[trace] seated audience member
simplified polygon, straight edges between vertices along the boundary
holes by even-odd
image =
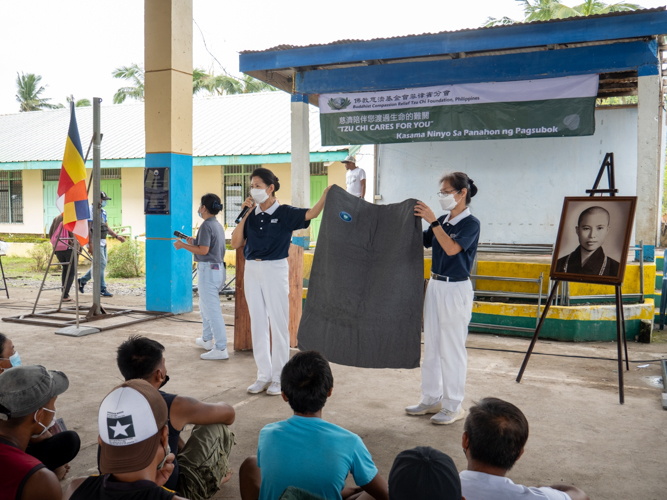
[[[292,408],[294,415],[287,420],[266,425],[260,432],[257,456],[246,459],[241,467],[239,475],[242,499],[277,500],[290,485],[327,499],[347,498],[360,492],[377,500],[388,500],[388,484],[380,475],[366,447],[360,437],[336,425],[327,422],[322,419],[322,410],[333,389],[333,377],[328,363],[321,354],[314,351],[296,353],[283,368],[281,376],[282,397]],[[350,471],[360,489],[345,488],[345,480]]]
[[[52,435],[49,429],[37,436],[32,438],[25,452],[41,461],[49,470],[54,472],[59,480],[63,480],[69,470],[69,464],[77,455],[80,449],[80,439],[77,433],[73,431],[65,431]],[[16,351],[12,341],[0,332],[0,373],[13,367],[21,366],[20,354]],[[54,417],[52,425],[56,423]]]
[[[214,495],[230,477],[229,458],[234,440],[234,435],[229,428],[235,419],[235,410],[227,403],[204,403],[190,397],[177,395],[159,391],[168,407],[169,445],[177,457],[174,463],[174,472],[165,486],[192,500],[206,499]],[[117,352],[117,362],[119,369],[125,380],[142,379],[148,382],[156,389],[160,389],[169,381],[164,354],[164,346],[154,340],[140,336],[132,336],[120,345]],[[196,424],[186,444],[179,435],[186,424]]]
[[[62,491],[56,474],[48,469],[41,461],[25,452],[31,439],[43,435],[55,420],[55,403],[58,395],[66,391],[69,385],[67,377],[60,371],[47,371],[43,366],[31,365],[29,366],[17,366],[0,374],[0,478],[0,500],[30,500],[34,499],[47,500],[61,500]]]
[[[169,449],[167,424],[168,416],[167,405],[156,389],[144,380],[131,380],[113,389],[102,401],[98,414],[98,441],[101,447],[99,468],[102,475],[74,479],[63,496],[63,500],[181,500],[173,491],[163,488],[174,469],[174,455]]]
[[[430,447],[417,447],[412,449],[401,452],[394,461],[388,479],[390,500],[427,500],[431,499],[446,500],[462,500],[461,489],[461,482],[455,465],[452,459],[444,453]]]
[[[467,470],[460,472],[462,492],[467,500],[511,500],[516,499],[529,500],[533,499],[562,500],[588,500],[587,496],[581,489],[567,485],[553,485],[549,487],[529,487],[515,484],[505,476],[522,455],[529,435],[529,425],[524,415],[514,404],[495,398],[484,398],[471,408],[465,422],[462,445],[468,461]]]

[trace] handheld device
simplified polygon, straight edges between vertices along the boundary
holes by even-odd
[[[183,233],[179,231],[174,231],[174,236],[176,236],[178,238],[186,240],[189,237]]]

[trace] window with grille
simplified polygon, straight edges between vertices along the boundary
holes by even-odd
[[[323,163],[325,162],[311,162],[310,165],[310,175],[317,176],[329,175],[328,174],[328,167]]]
[[[224,168],[224,219],[226,227],[236,227],[235,219],[241,210],[241,206],[246,197],[249,196],[250,188],[250,175],[254,169],[261,167],[263,165],[226,165]]]
[[[42,180],[45,181],[59,181],[60,171],[60,169],[49,169],[47,170],[42,170]]]
[[[23,205],[22,182],[22,171],[0,171],[0,223],[23,223]]]

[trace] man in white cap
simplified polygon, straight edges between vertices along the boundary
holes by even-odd
[[[98,417],[99,443],[101,448],[100,459],[100,475],[77,479],[72,482],[63,496],[63,500],[182,500],[174,492],[163,487],[173,471],[175,455],[170,451],[168,443],[168,412],[166,403],[157,390],[144,380],[130,380],[120,385],[107,395],[100,406]]]
[[[55,474],[37,459],[29,455],[25,451],[31,439],[41,437],[55,422],[55,402],[58,396],[67,390],[69,382],[65,375],[58,371],[47,371],[43,366],[35,365],[15,367],[0,374],[0,478],[0,499],[24,499],[59,500],[62,494],[60,484]]]
[[[356,162],[354,156],[347,156],[342,162],[347,170],[346,177],[347,192],[357,197],[364,198],[366,191],[366,175],[364,170],[356,166]]]

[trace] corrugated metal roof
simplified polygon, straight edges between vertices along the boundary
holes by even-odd
[[[627,16],[639,13],[646,13],[664,11],[667,7],[658,7],[649,9],[639,9],[634,11],[618,12],[611,13],[577,17],[571,17],[560,19],[556,19],[545,21],[535,21],[528,23],[521,22],[511,25],[506,25],[486,27],[466,28],[458,30],[444,31],[433,33],[414,34],[383,38],[361,39],[349,39],[334,41],[329,43],[325,43],[304,45],[296,45],[282,44],[271,48],[259,50],[251,50],[241,51],[240,54],[245,54],[276,51],[290,50],[295,49],[348,44],[372,41],[402,39],[414,37],[429,36],[442,34],[485,30],[496,30],[525,25],[551,24],[553,23],[577,21],[619,16]]]
[[[283,92],[265,92],[261,93],[215,97],[193,98],[193,157],[244,155],[259,155],[289,153],[291,149],[291,122],[290,95]],[[0,162],[45,161],[62,160],[69,122],[69,109],[60,109],[0,115]],[[103,137],[102,146],[102,159],[128,159],[145,157],[144,103],[102,106],[101,119]],[[322,152],[343,150],[349,148],[340,146],[322,147],[319,123],[319,113],[316,107],[310,105],[310,152]],[[92,135],[92,107],[77,108],[76,114],[84,155]]]

